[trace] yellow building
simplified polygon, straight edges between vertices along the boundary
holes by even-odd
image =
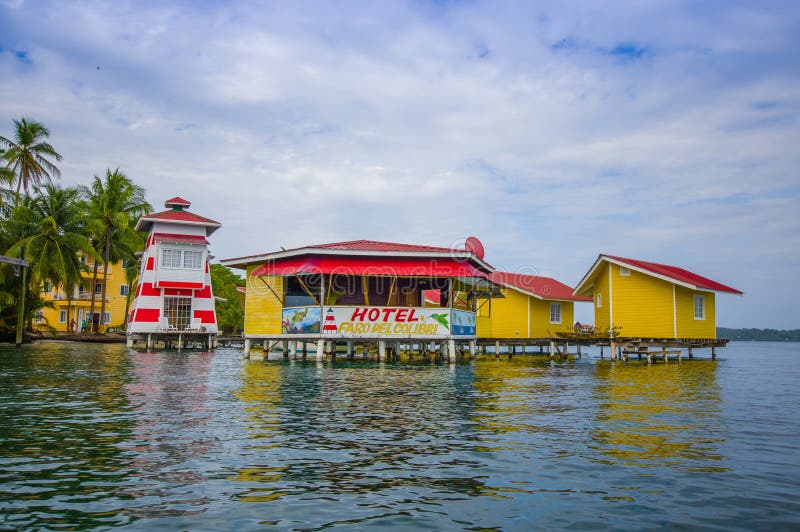
[[[742,295],[740,291],[678,267],[655,263],[601,254],[574,290],[575,295],[592,297],[594,303],[595,325],[597,329],[615,331],[614,336],[628,338],[695,338],[716,339],[715,309],[715,296],[718,291]]]
[[[569,332],[573,330],[575,301],[583,301],[590,302],[592,298],[573,295],[572,288],[552,278],[514,273],[495,271],[489,276],[493,282],[501,287],[502,298],[493,297],[480,305],[477,318],[477,333],[479,338],[538,338],[553,337],[559,332]]]
[[[94,329],[100,322],[101,302],[103,275],[103,264],[99,262],[96,284],[92,287],[94,262],[84,258],[88,271],[83,273],[81,282],[71,287],[72,297],[69,301],[65,287],[55,287],[46,281],[42,294],[43,298],[54,303],[54,308],[41,309],[40,318],[35,319],[35,324],[41,324],[45,322],[59,332],[80,331],[84,326],[88,327],[92,293],[93,290],[95,295],[94,318]],[[125,274],[126,260],[109,264],[104,325],[113,328],[122,326],[125,321],[126,300],[129,288]],[[69,323],[66,317],[69,313]],[[69,312],[66,311],[69,304]]]

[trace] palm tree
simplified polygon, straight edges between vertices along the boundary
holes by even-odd
[[[112,252],[115,242],[124,246],[135,239],[134,223],[141,216],[150,212],[153,208],[145,200],[143,187],[133,183],[124,173],[117,169],[112,172],[109,168],[103,180],[96,176],[88,193],[91,215],[102,230],[100,242],[103,246],[104,275],[102,285],[100,324],[103,324],[105,317],[108,266],[112,258]]]
[[[31,185],[37,187],[42,184],[42,181],[51,182],[53,177],[60,178],[60,171],[49,158],[53,158],[56,162],[61,161],[62,157],[45,139],[51,134],[43,124],[23,117],[19,120],[14,120],[15,128],[13,140],[0,136],[0,146],[7,148],[2,157],[7,161],[7,168],[11,169],[17,177],[16,197],[18,202],[22,188],[27,195]]]
[[[68,310],[71,305],[71,288],[80,277],[85,268],[78,256],[84,254],[99,257],[86,236],[87,224],[86,208],[79,190],[75,188],[64,188],[51,184],[47,184],[36,191],[42,192],[34,197],[27,197],[17,205],[16,214],[12,222],[19,239],[11,247],[8,252],[12,256],[26,256],[30,263],[31,280],[37,285],[43,281],[49,281],[55,286],[64,286],[69,299]]]

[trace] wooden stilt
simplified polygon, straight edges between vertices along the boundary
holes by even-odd
[[[451,339],[452,340],[448,340],[447,347],[448,354],[448,358],[450,363],[455,363],[457,355],[456,350],[455,341]]]
[[[715,346],[712,346],[711,349],[711,354],[712,360],[716,360],[716,350]]]
[[[470,360],[474,360],[476,358],[477,346],[477,341],[475,340],[470,340],[469,345],[469,356]]]
[[[316,352],[316,360],[319,361],[323,361],[324,359],[324,340],[320,339],[318,341],[317,339]]]
[[[383,340],[379,340],[378,343],[378,353],[379,361],[381,362],[385,362],[386,356],[386,342]]]
[[[617,358],[617,346],[616,342],[612,341],[611,340],[610,347],[611,355],[611,360],[616,360]]]
[[[693,348],[690,346],[688,349],[688,355],[689,359],[693,359]]]
[[[249,339],[245,339],[244,341],[243,352],[245,356],[249,357],[251,349],[251,340]]]
[[[354,348],[353,341],[347,341],[346,344],[346,355],[348,360],[353,360],[354,358]]]
[[[549,357],[550,359],[554,359],[555,357],[556,346],[555,345],[555,341],[550,341],[549,347],[550,347]]]
[[[496,340],[495,343],[495,359],[499,359],[500,351],[500,344],[499,340]]]
[[[603,359],[604,357],[604,346],[602,345],[600,345],[600,358]]]
[[[394,348],[393,359],[398,362],[400,361],[401,347],[401,343],[397,340],[394,344]]]
[[[665,346],[662,346],[662,358],[665,363],[669,362],[668,361],[668,357],[667,350]]]
[[[292,360],[296,360],[297,358],[297,341],[293,341],[289,343],[289,350],[288,357]],[[283,357],[286,358],[286,356]]]

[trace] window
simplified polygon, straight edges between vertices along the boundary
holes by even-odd
[[[96,282],[94,288],[94,293],[97,294],[101,294],[102,292],[102,283]]]
[[[104,315],[104,324],[109,324],[111,319],[111,314],[110,312],[106,312]]]
[[[128,259],[123,259],[122,264],[122,268],[125,269],[126,269],[131,266],[132,261]]]
[[[66,310],[62,310],[60,311],[59,312],[59,323],[66,323],[67,316],[67,312]]]
[[[192,299],[187,297],[164,297],[164,315],[167,319],[170,327],[179,330],[183,330],[189,327],[191,315],[191,303]]]
[[[161,266],[168,268],[181,268],[181,251],[173,249],[166,249],[166,248],[162,250],[162,255]]]
[[[701,295],[694,295],[694,320],[705,320],[705,296]]]
[[[183,268],[188,269],[200,269],[201,253],[200,251],[183,251]]]
[[[52,285],[51,282],[46,280],[45,282],[44,280],[43,292],[46,293],[50,293],[52,289]]]
[[[552,303],[550,306],[550,324],[559,324],[562,322],[561,311],[561,303]]]
[[[600,293],[598,293],[595,295],[596,299],[596,307],[598,308],[602,308],[602,294]]]
[[[124,284],[122,285],[120,285],[120,296],[127,296],[129,292],[129,286]]]
[[[180,269],[178,268],[200,270],[201,269],[202,251],[185,250],[165,248],[162,249],[161,262],[161,267]]]
[[[631,273],[629,268],[620,266],[620,276],[630,276]]]

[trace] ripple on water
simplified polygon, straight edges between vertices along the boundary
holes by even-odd
[[[552,365],[537,356],[497,361],[492,357],[458,365],[282,362],[243,362],[239,353],[141,353],[121,347],[50,343],[16,350],[0,348],[0,525],[9,527],[254,528],[273,525],[282,528],[365,527],[522,529],[564,527],[785,527],[798,525],[800,462],[796,346],[734,343],[718,363],[700,360],[679,364],[614,364],[590,354],[572,364]],[[759,361],[766,355],[773,362],[769,376]]]

